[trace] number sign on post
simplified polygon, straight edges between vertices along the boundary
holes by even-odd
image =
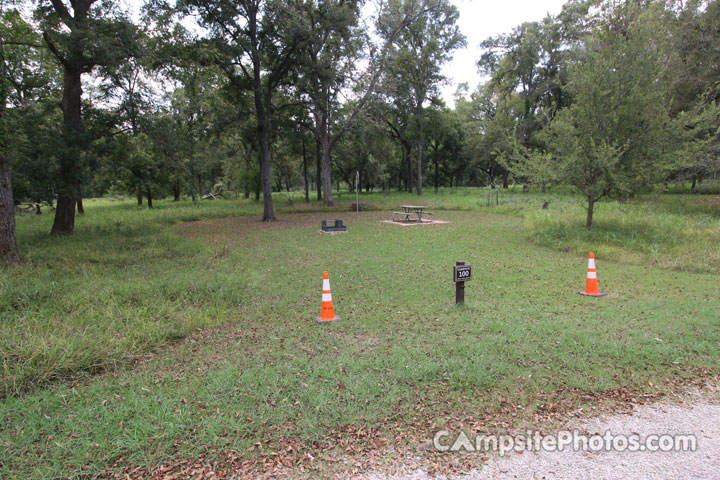
[[[465,282],[472,279],[472,265],[465,265],[465,262],[458,261],[454,267],[454,281],[456,285],[456,304],[464,304],[464,298]]]

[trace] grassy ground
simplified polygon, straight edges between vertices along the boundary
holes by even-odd
[[[237,461],[302,457],[311,471],[325,468],[339,453],[381,448],[411,438],[428,438],[439,425],[502,429],[574,407],[588,408],[608,392],[625,391],[653,395],[670,383],[706,371],[717,373],[720,350],[720,297],[717,292],[719,206],[713,197],[658,196],[630,204],[606,204],[597,209],[597,230],[585,234],[579,198],[563,195],[502,194],[499,206],[487,206],[487,191],[462,190],[423,197],[448,224],[405,228],[378,222],[389,214],[369,211],[357,222],[352,214],[297,213],[317,209],[290,197],[277,198],[280,222],[266,226],[257,221],[258,206],[242,201],[218,201],[199,204],[160,202],[154,211],[137,211],[130,202],[90,201],[73,237],[48,239],[50,216],[19,218],[20,240],[26,264],[0,277],[0,345],[3,357],[3,400],[0,406],[0,478],[46,478],[84,475],[187,458],[224,458],[233,450]],[[329,269],[339,323],[320,326],[312,320],[319,312],[321,275]],[[455,308],[450,273],[456,259],[472,263],[474,280],[468,284],[465,308]],[[583,288],[588,250],[596,250],[601,289],[611,294],[601,300],[576,295]],[[376,193],[360,200],[385,211],[418,197]],[[338,216],[351,225],[348,235],[316,235],[320,219]],[[346,209],[355,196],[342,195],[338,209]],[[162,346],[190,334],[185,340],[167,349]],[[539,209],[544,197],[550,200],[549,211]],[[135,368],[113,368],[136,360]]]

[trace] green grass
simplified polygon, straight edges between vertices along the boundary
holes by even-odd
[[[487,191],[466,189],[422,197],[448,225],[402,227],[380,223],[388,212],[364,212],[358,222],[351,213],[297,214],[318,209],[318,204],[304,205],[299,197],[276,196],[280,223],[268,226],[256,221],[260,206],[240,200],[174,204],[162,200],[154,211],[138,211],[129,201],[88,201],[74,237],[49,238],[50,215],[19,218],[20,241],[25,264],[0,276],[0,347],[3,357],[3,400],[0,406],[0,478],[78,477],[130,465],[156,465],[164,461],[236,450],[243,459],[274,450],[287,438],[313,453],[348,425],[376,428],[390,435],[461,419],[475,419],[507,410],[507,405],[521,406],[515,424],[563,397],[582,404],[582,396],[624,387],[649,394],[668,378],[687,378],[699,369],[717,370],[720,351],[720,305],[716,272],[718,217],[715,206],[674,195],[645,198],[633,204],[601,203],[594,232],[586,235],[579,198],[568,195],[501,193],[499,206],[487,207]],[[329,270],[336,310],[343,322],[317,326],[322,270]],[[611,295],[593,300],[575,294],[584,287],[587,250],[597,253],[600,287]],[[474,265],[463,308],[454,307],[451,268],[457,259]],[[365,193],[360,201],[386,211],[417,196]],[[337,217],[349,223],[348,235],[316,235],[320,219]],[[347,210],[355,195],[343,194],[336,210]],[[179,226],[179,222],[202,220],[201,226]],[[551,201],[548,211],[539,209],[544,197]]]
[[[241,209],[228,203],[198,207],[188,204],[177,206],[162,202],[154,211],[137,211],[128,202],[89,201],[87,217],[78,219],[77,233],[71,237],[49,238],[47,234],[51,215],[21,217],[19,237],[24,263],[20,268],[7,272],[0,281],[0,347],[3,355],[3,372],[0,394],[14,394],[30,386],[81,372],[97,371],[146,352],[154,346],[180,337],[192,330],[224,323],[224,310],[233,306],[226,297],[229,288],[243,289],[242,280],[226,272],[211,272],[205,267],[209,248],[196,242],[188,242],[174,234],[173,223],[229,215]],[[219,290],[214,278],[223,275],[224,288]]]

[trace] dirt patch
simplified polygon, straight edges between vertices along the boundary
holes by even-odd
[[[708,196],[704,197],[703,197],[696,199],[694,203],[700,205],[712,207],[716,206],[720,206],[720,196],[712,196],[706,197]]]
[[[388,220],[381,220],[381,223],[386,223],[403,226],[415,226],[424,225],[447,224],[452,222],[440,220],[424,220],[421,222],[408,222]]]
[[[359,220],[353,214],[338,212],[323,212],[319,213],[303,213],[278,215],[278,219],[273,222],[263,222],[256,216],[250,216],[230,217],[213,220],[196,221],[182,224],[177,227],[178,233],[182,236],[194,238],[243,235],[251,232],[313,227],[320,227],[322,220],[326,220],[330,223],[337,219],[342,219],[344,224],[349,226],[354,223],[384,218],[388,214],[381,212],[370,212],[364,213]]]
[[[192,237],[198,237],[241,234],[252,232],[259,230],[274,230],[307,227],[320,224],[322,215],[315,214],[294,214],[284,216],[273,222],[263,222],[255,216],[230,217],[213,220],[208,220],[198,221],[182,224],[177,228],[180,235]]]

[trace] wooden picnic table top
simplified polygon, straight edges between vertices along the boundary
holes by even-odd
[[[400,205],[401,208],[412,209],[420,209],[420,210],[428,208],[427,206],[411,205]]]

